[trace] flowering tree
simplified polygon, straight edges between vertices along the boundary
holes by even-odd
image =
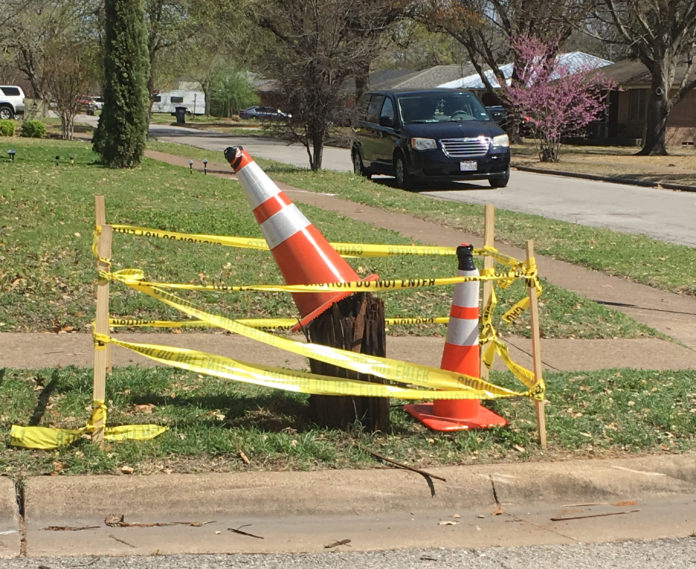
[[[545,162],[558,162],[562,137],[581,133],[588,124],[600,117],[606,106],[608,93],[617,86],[613,81],[589,66],[573,69],[566,64],[560,64],[556,42],[545,42],[531,36],[522,35],[512,38],[512,48],[517,56],[519,82],[509,85],[508,91],[511,102],[522,115],[527,117],[534,127],[535,135],[539,143],[539,158]]]

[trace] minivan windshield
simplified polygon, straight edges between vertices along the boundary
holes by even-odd
[[[483,105],[471,92],[452,92],[438,93],[428,92],[426,93],[412,93],[399,95],[397,98],[399,110],[403,124],[446,122],[454,122],[480,120],[486,121],[491,120]]]

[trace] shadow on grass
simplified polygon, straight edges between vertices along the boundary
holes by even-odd
[[[50,399],[57,387],[60,377],[57,369],[52,372],[50,382],[44,386],[38,398],[36,407],[29,421],[29,426],[39,426],[47,408]]]
[[[161,407],[195,409],[203,409],[213,411],[220,410],[224,412],[224,424],[230,428],[254,428],[268,432],[280,432],[289,428],[293,429],[299,432],[311,430],[317,426],[311,420],[308,402],[294,399],[278,392],[261,395],[238,397],[219,395],[168,398],[155,393],[143,393],[128,400],[129,404],[136,405],[144,405],[153,404]],[[201,421],[200,416],[191,420],[197,423]]]

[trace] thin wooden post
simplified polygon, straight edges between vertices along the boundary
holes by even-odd
[[[484,247],[494,247],[495,239],[495,207],[491,204],[487,204],[485,208],[484,233]],[[482,292],[482,304],[483,310],[487,306],[492,294],[493,286],[493,281],[483,281]],[[489,376],[489,368],[483,364],[483,350],[480,351],[480,377],[487,380]],[[483,266],[484,272],[488,269],[494,268],[495,261],[492,257],[488,255],[484,257],[484,262]]]
[[[96,225],[102,227],[97,242],[97,252],[98,256],[97,267],[99,271],[110,271],[109,260],[111,256],[112,234],[112,227],[105,224],[105,209],[104,196],[95,196]],[[105,401],[105,388],[107,369],[110,365],[109,345],[95,342],[93,380],[93,399],[95,406],[102,405]],[[108,335],[109,329],[109,280],[99,279],[97,283],[96,300],[95,333],[99,334]],[[92,441],[103,447],[105,422],[103,413],[96,413],[97,419],[93,422],[94,430],[92,437]]]
[[[537,381],[542,377],[542,363],[540,345],[539,312],[535,283],[528,280],[528,288],[530,303],[530,324],[532,336],[532,345],[533,367],[534,376]],[[535,400],[540,444],[543,450],[547,448],[547,443],[545,417],[545,401]],[[530,261],[534,261],[534,247],[533,240],[526,241],[526,253],[528,266]]]
[[[106,227],[105,204],[104,196],[95,196],[95,207],[96,227]],[[109,374],[112,370],[112,352],[111,345],[107,343],[106,350],[106,370]],[[109,238],[108,253],[105,257],[99,253],[99,257],[107,259],[111,257],[111,243],[112,237]],[[103,266],[98,264],[98,270],[104,270],[109,271],[110,267],[106,266],[106,268]],[[108,324],[108,285],[107,287],[107,303],[106,308],[107,322]],[[112,228],[109,226],[108,232],[112,233]]]

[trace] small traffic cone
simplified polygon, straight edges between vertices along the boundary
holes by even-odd
[[[458,372],[479,378],[479,281],[474,281],[456,284],[446,340],[440,368]],[[450,431],[505,426],[507,421],[482,405],[479,400],[465,399],[463,400],[437,400],[429,404],[417,404],[405,406],[405,410],[428,427],[438,431]],[[474,265],[471,245],[462,245],[457,248],[459,267],[458,276],[478,276],[479,272]]]
[[[350,265],[335,251],[324,237],[241,146],[225,148],[224,155],[236,173],[247,199],[278,266],[287,284],[309,284],[361,281]],[[305,326],[335,303],[353,293],[332,291],[324,293],[292,293],[293,298],[302,318],[295,329]],[[371,275],[365,280],[377,280],[377,275]]]

